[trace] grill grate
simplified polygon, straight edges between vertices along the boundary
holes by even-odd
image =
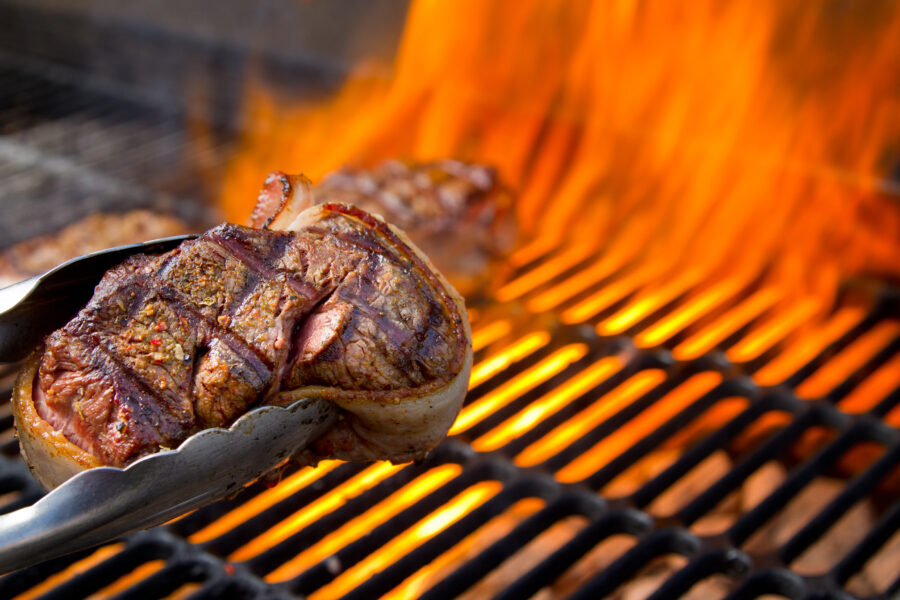
[[[667,575],[651,597],[672,598],[716,577],[717,589],[743,599],[772,593],[798,599],[826,591],[833,598],[900,528],[900,510],[894,489],[878,489],[896,472],[900,451],[900,432],[888,416],[900,400],[900,387],[855,413],[841,410],[841,402],[900,353],[900,338],[894,328],[868,360],[821,399],[801,400],[790,388],[834,367],[844,350],[895,319],[885,301],[877,302],[856,325],[798,368],[787,386],[759,387],[747,373],[779,359],[736,366],[719,352],[692,361],[675,361],[667,348],[637,349],[624,337],[603,337],[580,325],[529,330],[501,326],[476,309],[475,336],[482,343],[503,329],[509,332],[477,349],[475,373],[486,373],[471,391],[457,433],[421,464],[407,466],[334,464],[295,472],[273,489],[255,486],[236,498],[193,513],[165,527],[95,551],[10,575],[0,582],[10,596],[61,576],[46,598],[76,589],[102,591],[132,573],[138,580],[118,592],[127,597],[163,597],[179,590],[197,597],[335,596],[451,597],[476,585],[538,540],[539,560],[492,591],[504,598],[526,597],[557,581],[599,544],[625,536],[633,543],[566,591],[585,598],[611,593],[650,565],[662,564]],[[796,562],[861,500],[879,505],[879,518],[823,570],[801,576]],[[751,543],[754,535],[819,480],[845,482],[779,542]],[[785,465],[787,475],[754,505],[725,516],[722,504],[770,464]],[[16,460],[5,459],[10,474],[3,479],[26,490],[17,503],[33,501],[35,492]],[[695,490],[684,483],[711,459],[725,456],[728,462]],[[554,542],[551,529],[574,516],[580,525]],[[900,590],[898,577],[870,597],[886,598]],[[636,438],[620,446],[614,440],[623,432]],[[517,437],[495,435],[504,428],[520,432]],[[814,336],[831,321],[827,318],[806,336]],[[647,473],[631,472],[650,459]],[[575,426],[558,440],[553,433]]]
[[[90,594],[121,598],[367,598],[532,597],[686,597],[889,598],[900,593],[895,565],[900,547],[900,408],[900,303],[891,289],[848,288],[831,309],[815,298],[785,297],[760,281],[724,280],[705,284],[695,272],[648,270],[619,248],[586,249],[540,238],[512,257],[517,270],[491,301],[472,308],[475,361],[471,390],[452,436],[420,464],[393,466],[336,463],[291,472],[274,489],[255,484],[240,494],[153,530],[0,578],[2,597],[61,598]],[[204,219],[202,203],[184,204],[183,198],[203,198],[192,152],[182,117],[0,62],[0,193],[24,216],[32,199],[46,196],[63,208],[72,194],[93,198],[86,208],[120,207],[123,199]],[[10,511],[34,502],[41,494],[19,459],[8,403],[0,411],[0,510]],[[36,234],[13,217],[1,224],[5,241]],[[35,225],[50,228],[75,217],[62,209]]]
[[[191,149],[185,117],[126,100],[106,92],[81,87],[52,71],[44,73],[30,71],[0,56],[0,193],[4,200],[4,218],[0,225],[0,237],[3,247],[39,234],[55,230],[91,212],[146,207],[178,215],[188,223],[209,224],[213,216],[209,208],[207,183],[202,177],[203,156]],[[43,210],[33,209],[39,201]]]

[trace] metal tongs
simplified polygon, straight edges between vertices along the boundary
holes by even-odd
[[[213,428],[196,433],[177,448],[145,456],[125,468],[99,467],[83,471],[59,486],[31,506],[0,516],[0,574],[111,541],[128,533],[159,524],[234,493],[307,446],[330,427],[338,415],[330,402],[312,398],[295,402],[290,407],[265,406],[250,411],[227,429]],[[134,253],[166,252],[192,236],[179,236],[102,251],[73,259],[44,274],[0,290],[0,362],[12,362],[26,357],[47,333],[65,322],[86,302],[105,271]]]
[[[132,255],[140,253],[160,253],[174,249],[183,242],[198,237],[194,234],[163,238],[142,243],[116,247],[84,255],[67,261],[45,273],[0,289],[0,363],[10,363],[26,358],[42,340],[44,336],[62,325],[74,316],[75,312],[89,300],[96,285],[106,271]]]

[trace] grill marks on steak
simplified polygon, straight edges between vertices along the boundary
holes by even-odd
[[[155,261],[136,271],[131,270],[136,260],[107,274],[90,306],[63,329],[50,336],[42,360],[34,396],[38,413],[73,442],[99,456],[109,464],[119,464],[132,455],[146,453],[149,449],[176,445],[185,428],[193,427],[194,415],[189,396],[190,364],[165,363],[161,360],[164,339],[170,348],[175,340],[189,349],[196,345],[196,334],[176,316],[170,305],[161,299],[155,290],[147,291],[150,284],[148,273]],[[110,280],[118,276],[124,279],[117,288]]]
[[[284,381],[284,388],[292,389],[305,385],[327,385],[359,390],[376,390],[419,386],[452,370],[451,359],[458,362],[456,355],[447,351],[458,346],[452,329],[442,316],[443,308],[433,292],[425,293],[426,282],[409,274],[414,271],[411,264],[402,263],[383,246],[353,230],[339,228],[331,231],[312,229],[309,236],[295,241],[301,247],[286,256],[304,259],[301,264],[285,266],[304,270],[307,278],[329,282],[340,281],[331,294],[321,302],[298,329],[294,339],[295,359],[291,362]],[[327,261],[327,239],[333,239],[341,256],[353,257],[348,265]],[[439,338],[437,344],[431,342],[427,329],[433,327]],[[323,272],[326,263],[335,272]]]
[[[414,387],[454,377],[464,366],[459,337],[461,322],[446,318],[446,306],[429,270],[422,270],[396,237],[356,214],[335,214],[302,231],[285,234],[224,224],[163,257],[135,257],[105,275],[89,304],[71,322],[48,338],[34,392],[37,412],[75,444],[117,467],[161,448],[174,447],[201,428],[227,426],[252,407],[282,391],[308,386],[327,386],[348,390],[388,390]]]
[[[331,174],[313,188],[304,176],[274,172],[266,179],[249,222],[254,227],[279,230],[288,229],[294,217],[308,207],[332,203],[350,204],[370,213],[382,215],[387,221],[401,228],[463,294],[475,293],[499,274],[501,262],[514,246],[517,235],[512,195],[501,183],[495,170],[489,167],[450,160],[416,163],[389,160],[368,169],[346,168]]]

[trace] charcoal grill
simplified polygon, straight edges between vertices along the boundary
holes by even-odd
[[[324,463],[317,469],[290,470],[278,486],[253,485],[238,496],[105,546],[44,563],[0,578],[0,596],[26,598],[110,597],[125,598],[430,598],[471,597],[674,598],[892,598],[900,594],[900,408],[900,294],[886,282],[850,284],[824,315],[806,299],[780,297],[761,281],[693,286],[666,281],[672,291],[655,305],[638,302],[641,282],[627,261],[611,270],[603,255],[558,242],[521,247],[510,259],[516,269],[493,296],[471,308],[475,361],[469,396],[451,436],[422,463],[405,465]],[[235,130],[226,101],[203,116],[221,144],[200,155],[189,142],[187,109],[134,91],[146,84],[79,77],[80,64],[65,64],[59,46],[43,48],[22,38],[22,30],[80,31],[86,25],[76,17],[32,13],[12,3],[0,11],[16,28],[5,29],[0,64],[0,192],[5,201],[1,236],[5,244],[63,225],[88,210],[144,206],[175,212],[200,227],[216,219],[203,176],[216,171]],[[0,511],[13,511],[42,495],[19,458],[8,403],[0,409]],[[230,47],[203,50],[224,79],[244,68],[245,56]],[[333,80],[334,64],[314,68],[300,64],[318,90]],[[134,34],[141,44],[163,35],[143,28]],[[52,210],[35,212],[31,204],[40,197]]]

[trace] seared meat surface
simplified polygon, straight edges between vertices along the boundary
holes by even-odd
[[[464,294],[472,293],[487,281],[492,267],[511,250],[516,238],[516,228],[512,207],[512,197],[500,183],[496,171],[488,167],[449,160],[412,164],[399,161],[387,161],[369,170],[345,168],[328,176],[300,201],[290,202],[299,185],[297,179],[279,172],[273,173],[267,181],[251,219],[253,227],[268,227],[281,211],[300,210],[314,204],[337,203],[352,204],[368,212],[378,214],[405,231],[417,246],[425,252],[443,274]]]
[[[201,428],[227,426],[249,409],[264,402],[286,404],[303,395],[331,399],[346,411],[345,418],[302,459],[310,463],[322,457],[406,460],[420,457],[445,434],[461,404],[471,356],[468,328],[461,300],[399,233],[364,211],[341,205],[324,205],[305,211],[288,233],[223,224],[165,256],[137,256],[107,273],[89,304],[69,323],[48,338],[32,394],[37,413],[73,443],[111,465],[122,466],[145,454],[175,446]]]

